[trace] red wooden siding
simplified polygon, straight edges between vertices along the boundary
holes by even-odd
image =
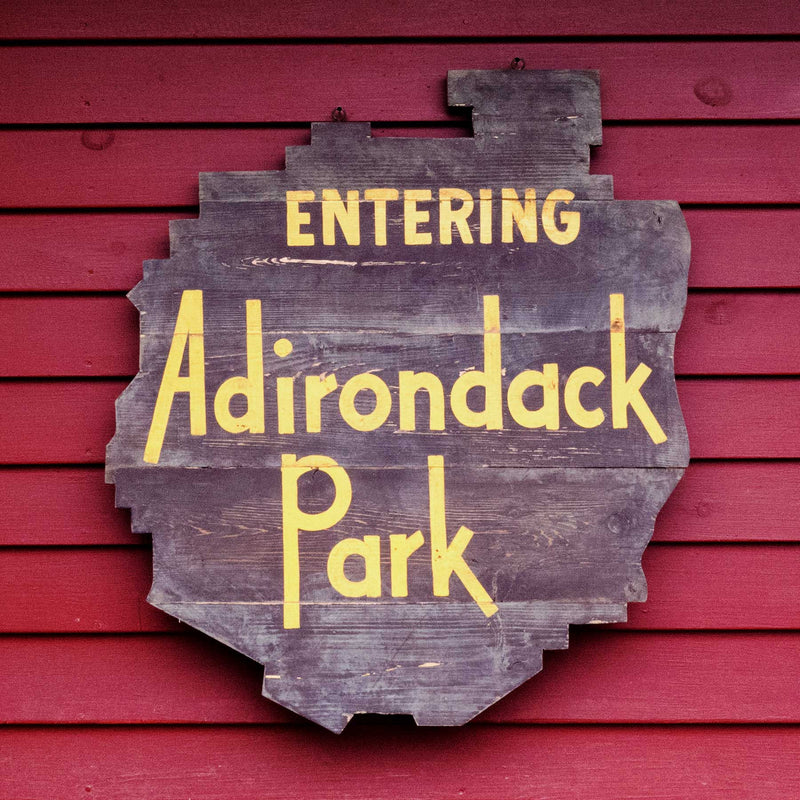
[[[130,376],[138,370],[138,312],[125,298],[116,296],[29,296],[0,297],[0,377],[25,377]],[[690,295],[683,324],[677,339],[675,359],[677,375],[792,375],[800,372],[800,292],[729,292],[701,292]],[[750,344],[757,337],[762,343],[760,350],[751,348]],[[19,349],[26,351],[26,361],[20,364]]]
[[[3,410],[5,424],[0,430],[0,449],[7,464],[99,463],[104,459],[106,444],[113,434],[114,418],[114,401],[128,382],[122,379],[60,380],[0,380],[0,406]],[[794,376],[775,378],[752,377],[738,378],[687,378],[678,380],[679,396],[689,432],[692,456],[701,459],[764,458],[800,459],[800,378]],[[35,413],[36,425],[31,423]]]
[[[792,725],[530,725],[522,726],[474,725],[462,729],[418,730],[403,720],[377,724],[358,720],[348,733],[338,738],[307,726],[164,726],[53,726],[8,728],[0,733],[0,757],[9,765],[4,787],[9,797],[52,797],[157,798],[165,800],[205,797],[256,800],[268,797],[338,800],[355,797],[385,800],[401,797],[429,800],[454,797],[466,800],[528,800],[532,797],[590,798],[597,800],[650,797],[725,800],[732,798],[785,798],[797,786],[797,732]]]
[[[83,208],[114,207],[121,208],[193,205],[198,201],[197,173],[203,171],[282,169],[285,146],[308,144],[309,131],[307,127],[124,128],[116,130],[101,128],[42,130],[0,130],[0,155],[7,167],[0,189],[0,208]],[[618,199],[676,199],[683,203],[753,205],[800,204],[800,190],[795,173],[800,140],[800,127],[789,125],[732,123],[724,125],[621,125],[604,129],[604,144],[592,160],[592,173],[613,174]],[[375,135],[454,136],[467,135],[467,126],[438,125],[431,127],[376,127]],[[786,270],[797,270],[796,265],[786,264]]]
[[[648,603],[632,605],[628,611],[628,622],[619,624],[628,629],[656,630],[698,629],[789,629],[800,627],[800,609],[795,602],[800,572],[800,545],[787,543],[759,545],[723,544],[652,545],[646,552],[643,563],[648,580]],[[4,610],[0,632],[22,633],[105,632],[125,632],[179,630],[180,624],[144,602],[151,580],[151,556],[148,548],[36,548],[11,549],[5,553],[0,575],[4,588],[1,597]]]
[[[56,117],[63,123],[261,123],[265,121],[287,123],[328,117],[332,101],[348,108],[348,119],[382,122],[446,121],[463,115],[447,112],[443,63],[455,69],[507,67],[508,43],[436,43],[366,44],[304,44],[299,61],[295,44],[118,46],[19,47],[0,51],[0,70],[17,78],[0,97],[0,119],[10,124],[49,123]],[[742,119],[784,119],[796,112],[800,92],[792,69],[800,56],[800,42],[713,42],[659,42],[567,43],[513,44],[513,52],[538,68],[599,68],[603,76],[601,95],[605,120]],[[59,92],[51,92],[53,74],[59,74]]]
[[[123,291],[130,289],[141,278],[141,261],[147,258],[166,258],[168,254],[167,224],[169,220],[192,216],[192,212],[178,209],[166,211],[68,212],[0,214],[0,238],[4,243],[4,267],[0,274],[0,292]],[[690,287],[763,288],[767,287],[800,288],[800,260],[795,257],[800,248],[800,209],[791,206],[741,207],[685,205],[684,212],[692,238],[692,260],[690,268]],[[62,244],[69,238],[69,252]],[[83,175],[91,175],[97,166]]]
[[[360,37],[374,39],[428,37],[443,39],[462,37],[570,37],[702,35],[786,35],[800,33],[800,13],[794,0],[777,0],[759,5],[757,14],[750,5],[738,2],[720,3],[709,0],[674,0],[666,5],[659,0],[642,0],[634,5],[624,0],[607,0],[599,14],[583,0],[572,0],[540,6],[481,0],[435,0],[423,6],[415,0],[398,0],[382,12],[369,0],[298,0],[292,4],[266,6],[258,0],[175,0],[168,5],[158,0],[139,0],[123,9],[108,0],[29,0],[4,11],[3,39],[90,39],[253,38],[280,39]]]
[[[789,461],[703,461],[695,460],[657,519],[654,537],[655,542],[720,542],[797,541],[797,521],[800,516],[800,463]],[[104,483],[102,466],[30,467],[5,467],[0,484],[0,545],[56,545],[60,546],[142,544],[142,537],[131,533],[128,511],[113,508],[114,487]]]
[[[769,0],[761,5],[704,0],[525,3],[311,0],[280,4],[241,0],[136,0],[30,0],[0,9],[0,253],[0,798],[334,798],[338,800],[511,798],[784,800],[800,795],[800,103],[800,6],[793,0]],[[258,666],[162,614],[145,603],[151,575],[149,539],[130,533],[128,511],[113,509],[113,488],[103,484],[104,449],[113,429],[113,402],[137,367],[136,312],[123,296],[141,277],[141,260],[167,256],[168,220],[196,215],[198,171],[280,169],[286,146],[308,143],[308,125],[343,104],[352,120],[375,120],[377,136],[468,136],[467,118],[444,109],[444,79],[447,68],[503,67],[516,55],[533,67],[595,67],[601,69],[605,144],[593,154],[592,172],[612,174],[619,199],[678,199],[684,206],[693,248],[688,309],[676,346],[678,381],[694,461],[661,515],[644,561],[650,599],[630,606],[627,624],[572,629],[570,650],[545,654],[545,671],[463,729],[417,729],[406,719],[358,719],[338,738],[261,699]]]
[[[795,680],[800,644],[794,634],[783,632],[724,632],[712,637],[699,632],[612,632],[575,628],[569,650],[546,653],[543,673],[482,714],[481,721],[500,723],[598,723],[793,723],[792,706],[800,702],[800,684]],[[212,640],[186,635],[141,635],[133,637],[105,636],[7,636],[0,639],[0,655],[9,674],[9,697],[2,713],[2,722],[18,724],[68,724],[79,718],[84,724],[223,723],[291,723],[296,719],[288,710],[259,700],[261,668]]]

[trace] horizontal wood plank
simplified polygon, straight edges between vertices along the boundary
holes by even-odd
[[[790,633],[628,633],[572,627],[569,650],[545,653],[544,670],[481,715],[478,721],[506,723],[800,723],[800,684],[795,680],[800,651],[800,634]],[[263,667],[203,635],[178,635],[30,637],[0,636],[0,652],[6,676],[0,688],[0,717],[5,724],[223,724],[299,722],[297,717],[260,696]]]
[[[198,203],[198,172],[283,169],[285,146],[309,144],[309,128],[305,127],[249,128],[0,130],[0,160],[4,165],[4,179],[0,186],[0,208],[144,207],[194,205]],[[800,126],[731,124],[724,126],[692,125],[612,126],[604,130],[604,143],[593,155],[592,172],[613,175],[618,199],[673,199],[686,203],[800,203],[800,169],[796,155],[800,147]],[[448,137],[466,135],[464,127],[410,128],[376,128],[375,135],[394,135]]]
[[[667,6],[657,0],[642,0],[634,5],[620,0],[607,0],[600,15],[588,0],[572,0],[540,6],[511,6],[498,0],[437,0],[422,7],[413,0],[400,0],[386,7],[363,0],[298,0],[290,5],[273,5],[267,15],[258,0],[176,0],[167,7],[158,0],[138,0],[120,7],[103,0],[30,0],[23,5],[13,5],[4,11],[2,39],[86,39],[243,38],[290,39],[360,37],[368,38],[442,37],[487,37],[671,35],[782,35],[800,32],[800,13],[792,0],[773,0],[759,7],[759,14],[748,13],[748,6],[738,3],[718,3],[711,0],[674,0]]]
[[[138,369],[139,331],[139,314],[125,297],[85,297],[78,299],[48,297],[44,298],[0,298],[0,375],[11,376],[20,368],[26,376],[67,376],[76,372],[81,375],[134,375]]]
[[[142,278],[142,260],[165,258],[169,255],[168,220],[197,216],[197,212],[162,211],[138,213],[122,212],[40,213],[0,214],[0,237],[4,242],[4,268],[0,274],[0,291],[128,291]],[[800,287],[800,262],[795,255],[800,249],[800,208],[714,208],[685,208],[684,213],[692,239],[692,257],[689,276],[690,288],[740,288]]]
[[[129,511],[114,508],[114,486],[104,483],[103,467],[53,468],[9,468],[0,470],[0,506],[4,510],[0,518],[0,545],[59,545],[142,544],[142,537],[131,532]]]
[[[697,542],[800,541],[800,462],[693,462],[656,521],[654,541],[673,542]],[[0,546],[75,545],[113,545],[142,544],[142,537],[131,533],[129,511],[114,508],[114,487],[105,483],[102,467],[11,468],[0,470]]]
[[[113,429],[113,399],[136,366],[136,314],[122,297],[0,298],[0,462],[22,465],[0,469],[0,565],[0,721],[23,727],[0,729],[0,797],[171,797],[460,798],[638,798],[656,793],[662,798],[782,798],[800,793],[797,587],[800,583],[798,462],[697,462],[665,508],[645,560],[651,600],[631,606],[628,624],[573,630],[570,651],[546,654],[544,673],[488,711],[470,730],[418,730],[406,720],[358,720],[337,740],[260,697],[260,667],[168,618],[144,602],[151,579],[149,540],[130,533],[128,511],[113,509],[113,487],[104,486],[99,462]],[[353,120],[376,120],[376,135],[464,136],[466,125],[444,107],[444,71],[450,67],[504,67],[514,55],[537,67],[584,65],[602,70],[606,144],[593,158],[594,173],[612,173],[620,198],[672,197],[693,204],[740,204],[742,208],[691,208],[686,216],[696,244],[690,284],[706,288],[799,287],[800,202],[797,125],[684,124],[691,121],[796,120],[800,109],[799,42],[752,38],[800,32],[800,10],[783,0],[753,10],[704,0],[609,5],[599,14],[583,0],[546,7],[434,0],[433,5],[308,2],[266,8],[250,0],[177,0],[177,5],[141,0],[123,8],[101,0],[35,0],[1,12],[0,39],[97,39],[95,46],[0,46],[0,74],[10,75],[0,105],[0,158],[6,169],[0,209],[90,209],[85,213],[0,214],[0,234],[7,243],[0,291],[122,291],[137,282],[143,260],[167,255],[166,220],[192,216],[200,170],[282,168],[284,145],[308,143],[307,121],[326,118],[339,103]],[[685,375],[796,375],[800,319],[794,294],[721,292],[692,295],[676,353],[676,371]],[[800,459],[799,378],[681,379],[679,386],[695,457]],[[744,35],[741,41],[591,41],[594,36]],[[103,44],[101,39],[248,38],[238,44]],[[394,122],[436,123],[427,127],[391,127]],[[149,123],[190,125],[184,129],[148,128]]]
[[[164,800],[191,797],[200,800],[311,797],[321,800],[366,797],[378,800],[403,796],[426,800],[444,800],[455,796],[467,800],[528,800],[532,797],[604,800],[635,800],[652,795],[655,786],[660,800],[729,800],[736,798],[783,800],[800,792],[796,727],[711,726],[663,727],[532,726],[509,729],[498,726],[419,730],[410,721],[370,720],[356,721],[339,737],[311,727],[139,728],[9,728],[0,732],[0,779],[6,797],[48,800],[53,797],[99,796],[112,799],[154,797]]]
[[[800,208],[737,209],[723,208],[700,209],[689,208],[684,211],[692,242],[692,251],[689,278],[689,287],[704,288],[732,288],[791,287],[800,286],[800,264],[795,254],[800,250]]]
[[[796,722],[800,713],[800,686],[793,678],[800,653],[800,636],[796,633],[648,633],[626,634],[573,626],[568,651],[545,652],[543,672],[482,714],[480,720],[502,723],[559,722],[745,723]]]
[[[710,380],[696,379],[692,380],[679,380],[678,387],[681,405],[689,433],[691,455],[696,458],[800,458],[800,393],[795,379],[730,379]]]
[[[651,545],[644,555],[644,568],[648,583],[648,602],[629,604],[629,621],[620,627],[634,629],[773,629],[800,628],[800,609],[795,601],[800,576],[800,545]],[[6,549],[0,552],[1,632],[14,633],[45,632],[109,632],[178,630],[181,625],[145,602],[151,579],[151,554],[149,548],[33,549]]]
[[[102,213],[0,214],[0,236],[5,243],[5,265],[0,278],[0,291],[128,291],[142,278],[142,260],[169,257],[168,221],[199,215],[173,211],[145,213]]]
[[[800,513],[800,464],[788,462],[694,462],[689,468],[657,518],[654,541],[800,541],[800,529],[797,524]]]
[[[790,119],[798,117],[800,43],[789,41],[695,42],[470,43],[358,44],[197,45],[20,47],[0,49],[0,74],[15,76],[0,97],[0,124],[105,123],[179,123],[299,122],[328,119],[334,106],[343,105],[351,121],[434,121],[448,119],[445,88],[446,69],[504,69],[515,55],[538,69],[600,69],[604,120],[701,119]],[[58,75],[58,92],[52,91],[52,75]]]
[[[152,579],[152,557],[150,549],[140,548],[111,549],[5,550],[0,555],[0,592],[3,599],[0,632],[110,632],[180,630],[181,624],[148,604],[145,599]]]
[[[86,381],[10,380],[0,381],[0,405],[3,409],[5,425],[0,426],[0,464],[99,463],[105,459],[105,447],[114,432],[114,400],[124,389],[127,381],[115,379]],[[800,458],[800,380],[793,378],[736,378],[702,379],[687,378],[678,380],[679,397],[689,433],[691,453],[694,458]]]
[[[741,294],[727,292],[694,294],[689,296],[685,315],[676,339],[675,370],[678,375],[720,375],[795,374],[800,372],[800,357],[788,351],[795,349],[793,342],[800,341],[800,294],[747,293]]]
[[[126,376],[137,373],[139,357],[138,315],[132,304],[122,297],[16,297],[0,298],[0,377],[55,377]],[[675,369],[679,375],[762,375],[800,374],[800,352],[795,344],[800,340],[800,293],[704,293],[689,296],[685,317],[676,342]]]

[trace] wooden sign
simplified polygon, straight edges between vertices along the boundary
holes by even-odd
[[[474,137],[453,139],[372,137],[368,123],[313,124],[310,146],[287,148],[285,171],[201,174],[199,219],[170,223],[171,258],[145,263],[143,280],[129,295],[141,312],[141,369],[117,403],[117,432],[108,449],[108,479],[116,483],[118,504],[132,509],[134,531],[153,533],[154,578],[149,602],[265,665],[264,695],[337,732],[357,713],[411,713],[420,725],[460,725],[540,670],[543,649],[565,648],[569,624],[624,620],[628,602],[646,599],[641,560],[658,512],[688,464],[688,443],[674,382],[673,345],[685,304],[690,244],[677,203],[613,201],[610,177],[589,175],[589,146],[601,143],[598,76],[592,71],[450,71],[449,103],[473,108]]]

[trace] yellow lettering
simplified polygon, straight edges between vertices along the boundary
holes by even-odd
[[[479,241],[483,244],[492,244],[492,190],[488,189],[479,189],[479,212],[480,230]]]
[[[404,190],[404,240],[406,245],[432,244],[432,233],[418,230],[418,225],[429,221],[431,213],[427,210],[420,210],[416,207],[418,202],[431,201],[433,192],[427,190]]]
[[[361,373],[349,379],[342,388],[339,401],[340,412],[343,419],[353,428],[360,431],[371,431],[381,426],[387,418],[391,409],[391,395],[388,387],[384,381],[376,375],[371,373]],[[369,414],[361,414],[355,407],[355,396],[362,391],[371,391],[375,397],[375,407]]]
[[[454,188],[441,188],[439,192],[439,214],[440,242],[448,245],[452,243],[452,226],[455,225],[462,241],[467,244],[473,244],[473,238],[467,220],[474,208],[474,201],[471,194],[465,190]],[[453,199],[462,201],[459,209],[453,209],[452,204]]]
[[[321,431],[321,402],[324,397],[334,392],[338,386],[336,375],[333,373],[326,375],[306,376],[305,381],[306,432],[317,433]]]
[[[327,530],[339,522],[346,515],[352,500],[352,489],[348,473],[332,459],[326,456],[314,455],[298,459],[294,454],[283,454],[281,461],[283,564],[284,579],[283,628],[288,629],[300,628],[300,582],[299,531],[316,531]],[[334,486],[334,498],[328,509],[317,513],[306,513],[299,508],[298,481],[303,475],[313,470],[318,470],[330,478]]]
[[[491,616],[499,610],[487,592],[464,559],[463,554],[474,533],[464,526],[460,527],[452,541],[448,543],[446,527],[444,460],[442,456],[432,455],[428,457],[429,503],[431,534],[431,547],[433,586],[433,595],[439,597],[445,597],[450,595],[450,576],[455,573],[487,618]]]
[[[359,192],[355,190],[347,191],[347,201],[345,206],[338,191],[333,189],[322,189],[322,226],[323,244],[328,245],[336,245],[335,224],[337,222],[348,245],[360,245],[360,215]]]
[[[624,296],[620,294],[610,294],[610,300],[611,399],[612,405],[612,424],[615,429],[628,427],[627,407],[631,406],[639,418],[652,441],[657,444],[666,441],[667,437],[654,415],[641,394],[641,387],[652,372],[651,368],[641,362],[627,379],[624,309]]]
[[[501,192],[501,241],[505,243],[513,243],[514,236],[513,229],[516,224],[525,242],[537,242],[537,223],[536,194],[533,188],[526,189],[524,207],[520,202],[516,191],[511,188],[503,188]]]
[[[445,414],[444,391],[440,379],[435,375],[429,372],[400,371],[398,376],[399,386],[399,426],[402,431],[416,431],[416,393],[422,389],[429,394],[429,430],[445,430]]]
[[[602,383],[606,376],[601,370],[590,366],[578,367],[571,373],[567,380],[564,391],[564,404],[568,414],[575,423],[584,428],[591,428],[599,426],[605,420],[605,413],[600,407],[588,410],[583,405],[580,398],[581,387],[588,383],[598,386]]]
[[[549,430],[558,430],[560,424],[559,409],[558,376],[558,365],[554,363],[543,364],[543,371],[527,370],[520,373],[512,380],[507,393],[509,411],[516,422],[520,425],[527,428],[539,428],[544,427]],[[543,401],[541,407],[535,410],[528,409],[524,403],[524,394],[527,389],[534,386],[541,386],[543,390]]]
[[[347,538],[340,541],[332,548],[327,561],[327,574],[332,587],[341,595],[352,598],[365,597],[379,597],[381,593],[380,548],[380,535],[365,535],[363,539]],[[364,564],[364,577],[358,580],[352,580],[345,575],[344,568],[346,560],[351,557],[360,558]]]
[[[468,427],[484,427],[488,430],[499,430],[503,428],[501,346],[499,298],[496,294],[483,297],[484,313],[484,370],[470,370],[459,376],[451,390],[451,408],[458,421]],[[485,391],[485,403],[483,410],[475,411],[468,405],[467,398],[469,390],[476,387],[483,387]]]
[[[562,211],[560,215],[560,223],[566,226],[560,229],[555,222],[555,208],[558,202],[569,204],[574,198],[574,192],[562,189],[556,189],[549,193],[543,205],[542,212],[542,226],[549,239],[555,244],[564,245],[573,242],[580,231],[580,211]]]
[[[190,429],[191,435],[206,435],[206,414],[203,323],[203,295],[201,290],[184,290],[182,296],[171,344],[158,394],[142,460],[148,463],[158,463],[175,394],[179,392],[189,392]],[[179,374],[188,342],[188,374],[184,378]]]
[[[265,429],[264,406],[264,386],[262,317],[260,300],[246,300],[246,333],[247,377],[235,376],[222,383],[216,394],[214,402],[215,418],[222,429],[231,433],[241,433],[247,431],[254,433],[263,433]],[[230,402],[237,393],[243,395],[247,401],[247,411],[237,418],[230,412]]]
[[[311,218],[310,213],[299,211],[299,202],[312,202],[315,198],[315,193],[311,191],[286,191],[287,228],[287,245],[292,246],[309,246],[314,244],[314,233],[301,233],[301,226],[309,224]]]
[[[278,426],[278,434],[293,434],[295,430],[294,405],[294,377],[277,377],[276,382]],[[273,344],[273,350],[278,357],[285,358],[293,352],[292,342],[285,338],[280,338]]]
[[[295,433],[294,403],[294,377],[285,376],[276,378],[278,429],[278,434],[291,434]]]
[[[386,205],[387,201],[394,201],[399,199],[399,190],[387,188],[379,188],[377,189],[367,189],[364,196],[367,201],[373,202],[374,206],[374,223],[375,245],[384,247],[387,243],[387,212]]]
[[[408,558],[424,544],[424,538],[421,531],[417,531],[412,535],[394,534],[390,535],[391,586],[391,593],[393,597],[408,597]]]

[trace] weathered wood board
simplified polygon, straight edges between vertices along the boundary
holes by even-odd
[[[313,124],[311,147],[288,147],[285,171],[202,174],[200,218],[170,223],[170,259],[145,262],[144,279],[130,295],[141,314],[140,372],[117,403],[117,433],[107,449],[107,476],[117,487],[117,504],[132,508],[134,530],[153,533],[154,577],[149,602],[265,665],[264,695],[337,732],[357,713],[406,713],[423,725],[461,724],[540,670],[542,650],[567,647],[568,624],[624,620],[627,603],[647,596],[640,560],[660,509],[688,464],[688,443],[674,381],[673,342],[685,307],[689,254],[688,231],[676,202],[615,202],[609,176],[589,175],[589,147],[601,141],[598,77],[593,71],[450,71],[449,104],[472,107],[474,136],[461,139],[372,138],[367,123]]]

